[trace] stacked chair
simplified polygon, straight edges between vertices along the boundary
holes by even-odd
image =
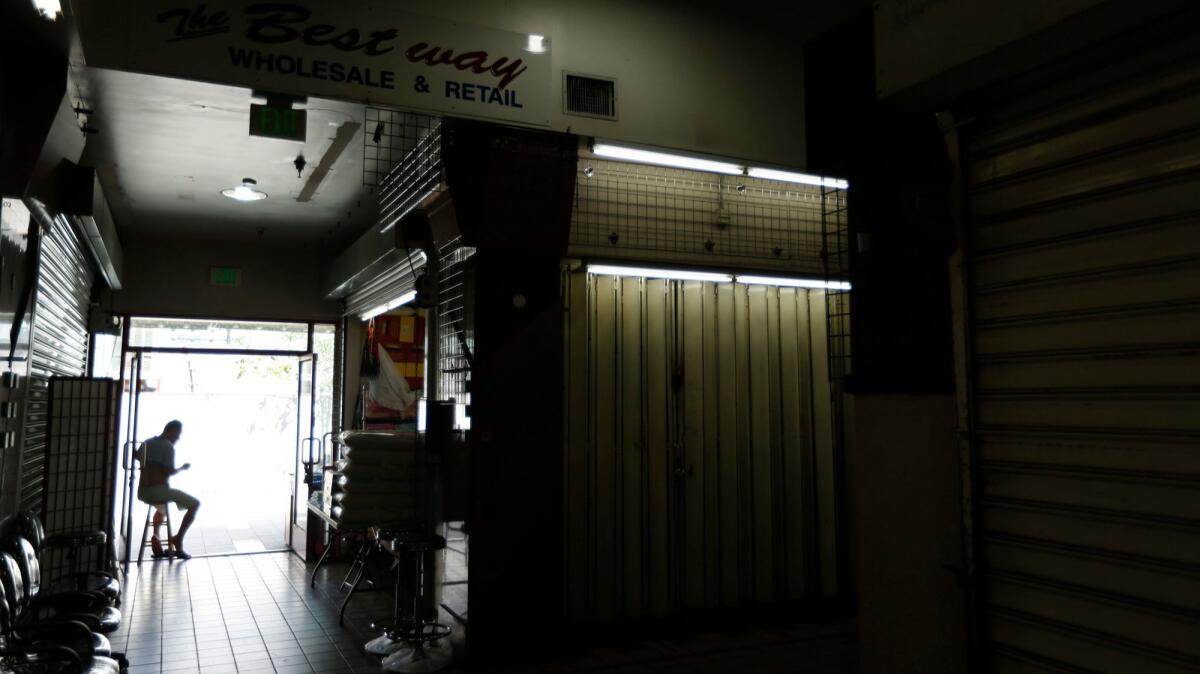
[[[74,572],[50,589],[43,581],[37,548],[45,542],[45,536],[36,514],[26,513],[1,528],[7,531],[0,542],[0,671],[62,672],[115,673],[122,671],[128,664],[122,653],[113,653],[107,634],[117,631],[121,622],[121,612],[114,606],[120,603],[120,587],[115,578],[104,572]]]
[[[113,607],[120,606],[121,586],[119,580],[110,573],[103,571],[83,571],[73,570],[64,578],[56,582],[51,589],[55,593],[72,589],[82,591],[102,593]],[[16,530],[28,540],[39,557],[49,541],[42,522],[35,512],[30,511],[20,514],[16,519]]]
[[[0,583],[0,671],[21,673],[34,672],[116,674],[121,671],[119,663],[114,659],[96,654],[92,644],[92,633],[86,625],[77,621],[54,621],[16,627],[11,598]]]
[[[341,525],[348,527],[366,527],[375,537],[360,554],[364,566],[372,557],[388,559],[395,574],[393,614],[373,622],[371,627],[381,634],[364,645],[365,652],[382,657],[382,671],[397,674],[435,671],[446,666],[454,654],[447,640],[451,632],[451,626],[437,622],[435,567],[426,565],[427,560],[445,547],[445,539],[434,533],[439,492],[437,480],[439,449],[429,434],[394,432],[348,431],[340,435],[345,457],[340,466],[343,479]]]

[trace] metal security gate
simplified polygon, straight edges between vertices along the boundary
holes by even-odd
[[[30,376],[27,382],[27,402],[23,427],[23,452],[20,503],[22,509],[39,509],[43,503],[44,461],[49,395],[49,380],[51,376],[79,377],[86,372],[88,343],[87,321],[93,277],[92,268],[82,244],[71,224],[60,216],[52,222],[40,222],[44,231],[42,235],[34,319]]]
[[[1129,48],[1118,61],[1079,67],[1019,91],[995,92],[960,118],[967,221],[966,295],[970,308],[966,334],[972,384],[967,387],[973,434],[975,541],[984,655],[995,672],[1200,672],[1200,47],[1191,28],[1175,40],[1156,40],[1154,49]]]
[[[577,269],[566,273],[567,345],[566,569],[567,614],[574,622],[609,624],[667,618],[682,613],[835,595],[838,590],[835,524],[835,473],[827,355],[824,292],[799,289],[591,275]]]
[[[408,255],[399,255],[400,259],[389,267],[379,273],[371,280],[347,296],[344,305],[344,315],[358,315],[387,308],[388,304],[400,298],[406,293],[415,289],[417,276],[423,271],[426,263],[425,253],[419,251]]]

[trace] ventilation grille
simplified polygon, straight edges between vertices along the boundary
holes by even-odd
[[[564,90],[564,112],[569,114],[610,119],[616,119],[615,80],[565,73]]]

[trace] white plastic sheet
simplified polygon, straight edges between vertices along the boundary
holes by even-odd
[[[385,348],[381,345],[376,345],[379,365],[379,374],[368,379],[369,393],[372,399],[376,404],[399,411],[407,410],[412,403],[416,400],[417,396],[410,388],[406,379],[399,371]]]

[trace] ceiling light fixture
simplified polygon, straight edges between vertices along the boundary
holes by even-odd
[[[544,35],[538,34],[529,34],[527,38],[527,43],[526,50],[532,53],[545,53],[547,50],[547,41]]]
[[[731,275],[722,273],[687,270],[652,268],[633,267],[599,264],[588,264],[587,269],[588,273],[594,274],[679,280],[690,280],[716,282],[729,282],[734,279]]]
[[[655,151],[597,142],[592,148],[592,152],[597,156],[633,162],[730,175],[740,175],[744,172],[741,167],[732,163]]]
[[[734,163],[692,156],[639,148],[600,141],[596,141],[592,148],[592,153],[597,156],[625,161],[729,175],[749,176],[755,178],[842,189],[848,189],[848,181],[841,179],[825,177],[767,168],[739,165]],[[739,191],[744,190],[744,186],[739,185]]]
[[[251,178],[244,178],[241,184],[229,189],[222,190],[221,194],[236,201],[243,202],[248,202],[266,199],[268,195],[263,191],[256,189],[257,182]]]
[[[34,7],[45,17],[53,20],[62,13],[61,4],[58,0],[33,0]]]
[[[375,307],[361,314],[360,317],[363,321],[366,321],[411,302],[416,298],[417,293],[414,289],[404,293],[397,298],[393,300]]]
[[[750,275],[738,275],[736,279],[738,283],[749,285],[764,285],[805,288],[837,290],[851,290],[851,284],[847,282],[837,281],[826,281],[821,279],[773,277]]]

